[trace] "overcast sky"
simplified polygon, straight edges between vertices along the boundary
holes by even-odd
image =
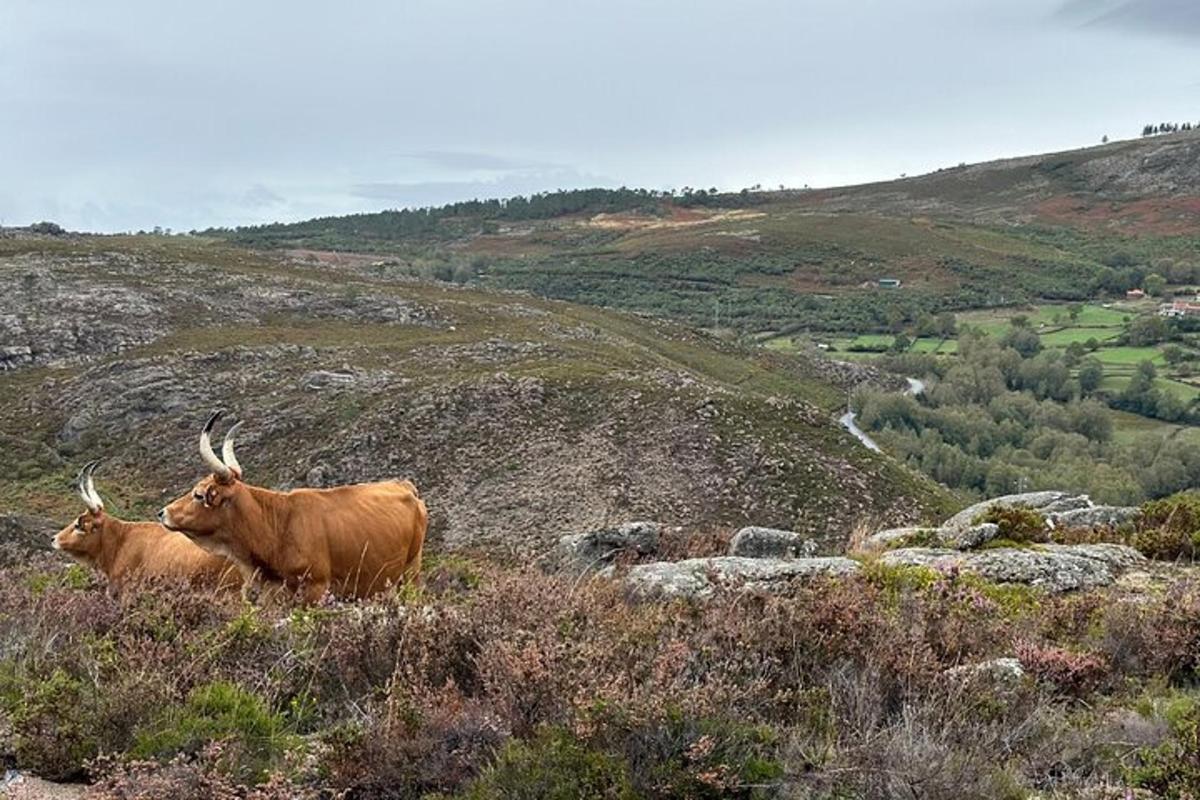
[[[262,222],[583,186],[826,186],[913,174],[954,163],[1079,146],[1136,135],[1147,120],[1200,120],[1200,3],[1195,0],[476,0],[214,0],[186,3],[115,0],[0,0],[0,224],[53,219],[73,229],[109,231],[165,226],[180,229]]]

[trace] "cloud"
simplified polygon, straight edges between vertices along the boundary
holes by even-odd
[[[590,174],[565,166],[552,169],[505,173],[491,178],[471,180],[409,181],[384,181],[357,183],[346,186],[344,192],[348,197],[384,204],[395,208],[445,204],[472,199],[501,198],[553,190],[617,185],[616,181],[602,176]]]
[[[502,171],[506,172],[548,168],[556,166],[546,162],[513,158],[486,153],[473,152],[427,150],[419,152],[401,154],[402,158],[415,159],[435,168],[456,171]]]
[[[1179,37],[1200,37],[1200,5],[1193,0],[1125,0],[1118,2],[1111,0],[1070,0],[1059,9],[1059,17],[1085,27],[1103,28],[1127,32]]]

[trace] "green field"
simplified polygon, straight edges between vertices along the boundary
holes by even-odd
[[[1167,378],[1155,378],[1155,386],[1162,391],[1170,393],[1185,403],[1189,403],[1200,396],[1200,388],[1189,384]],[[1113,392],[1121,392],[1129,383],[1132,376],[1124,375],[1107,376],[1101,383],[1101,389]]]
[[[1157,366],[1165,365],[1166,361],[1161,351],[1155,347],[1138,347],[1125,346],[1121,347],[1102,348],[1093,354],[1097,358],[1106,366],[1135,366],[1144,361],[1150,361]]]
[[[1131,309],[1106,308],[1099,305],[1085,305],[1075,320],[1070,319],[1068,306],[1061,304],[1048,304],[1031,307],[992,309],[962,313],[956,316],[960,325],[975,327],[990,335],[1003,335],[1015,317],[1025,317],[1032,329],[1037,330],[1044,326],[1049,328],[1092,329],[1095,338],[1103,338],[1104,329],[1111,329],[1114,335],[1124,326],[1127,317],[1132,317],[1135,312]]]
[[[1064,348],[1075,342],[1083,344],[1090,340],[1094,339],[1101,343],[1119,336],[1120,328],[1094,328],[1072,327],[1046,333],[1042,333],[1040,337],[1043,347],[1052,348]]]

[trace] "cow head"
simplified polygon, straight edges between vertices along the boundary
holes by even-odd
[[[72,523],[55,535],[52,545],[55,549],[64,552],[83,563],[94,564],[97,560],[101,550],[106,528],[116,529],[112,519],[106,516],[102,500],[97,493],[94,484],[93,474],[99,462],[93,461],[83,467],[77,479],[77,488],[86,506],[86,511],[78,516]]]
[[[235,528],[233,516],[236,512],[236,497],[246,489],[241,481],[242,470],[234,452],[234,436],[241,423],[234,424],[225,435],[221,459],[213,452],[210,439],[213,426],[223,413],[219,410],[210,416],[201,433],[199,447],[202,460],[213,471],[196,484],[189,493],[175,500],[159,511],[158,520],[169,530],[181,532],[210,552],[237,557],[230,533]]]

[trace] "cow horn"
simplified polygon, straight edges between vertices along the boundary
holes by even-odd
[[[243,423],[239,421],[228,430],[223,440],[222,455],[222,459],[226,466],[239,478],[243,475],[243,471],[236,457],[234,450],[234,438],[236,433]]]
[[[77,486],[81,496],[89,510],[94,513],[100,512],[103,508],[103,503],[96,492],[92,475],[92,473],[100,461],[94,460],[83,467],[77,479]]]
[[[203,429],[199,441],[200,453],[205,464],[216,474],[225,479],[229,479],[232,475],[231,469],[217,457],[212,448],[210,439],[212,429],[215,423],[222,415],[223,410],[217,410],[210,416]]]

